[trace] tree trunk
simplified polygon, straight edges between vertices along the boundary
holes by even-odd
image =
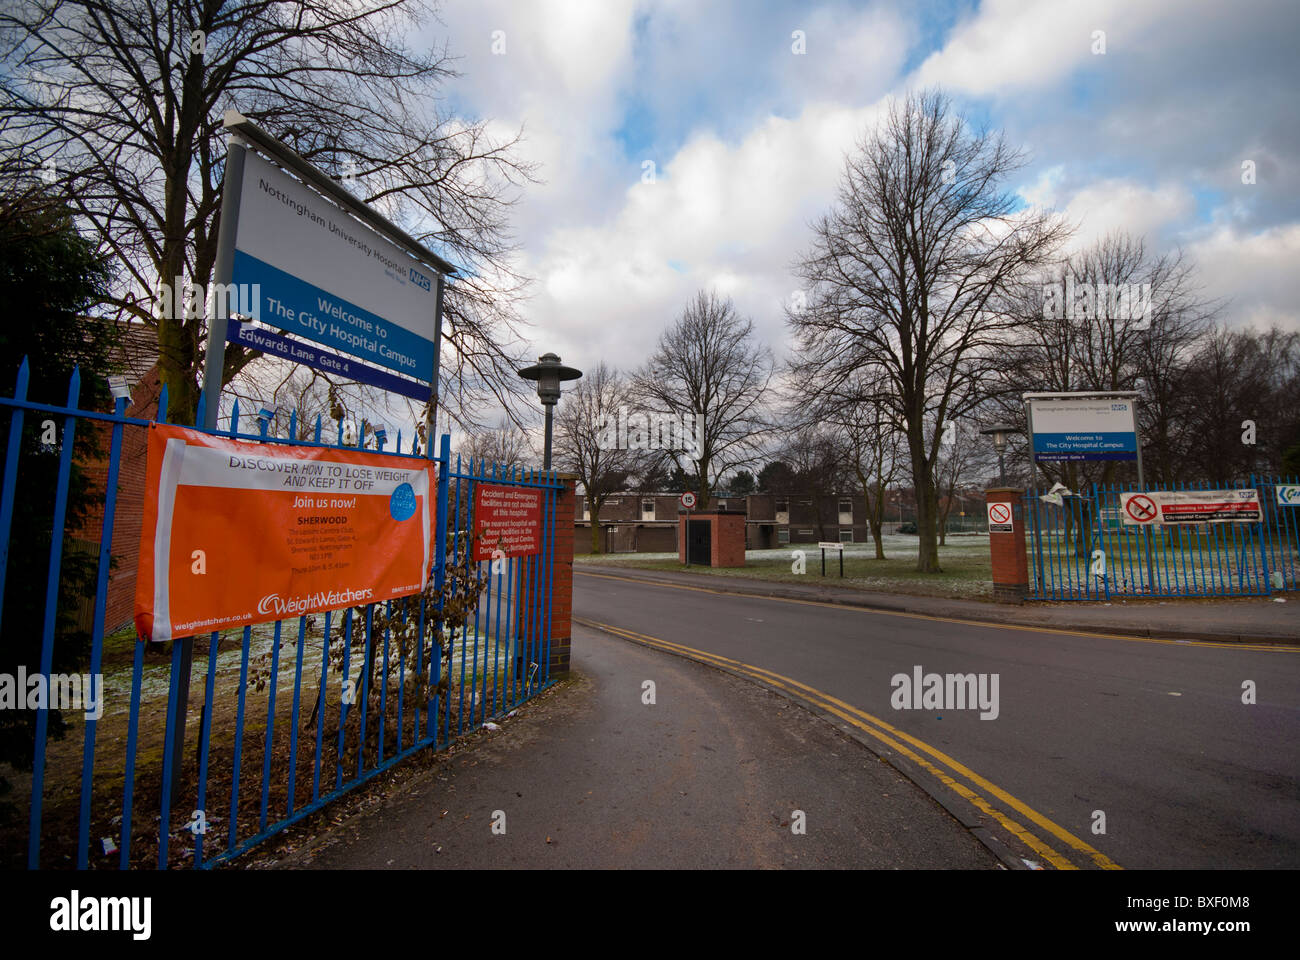
[[[880,560],[886,559],[883,547],[883,527],[885,488],[883,484],[877,484],[877,494],[873,503],[868,500],[871,505],[868,515],[868,520],[875,547],[875,559]]]
[[[916,570],[922,573],[939,573],[937,522],[938,516],[937,492],[933,480],[933,464],[926,459],[922,438],[918,429],[914,436],[909,436],[916,498],[916,521],[918,536],[918,554]]]

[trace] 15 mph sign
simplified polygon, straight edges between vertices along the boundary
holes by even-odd
[[[683,493],[679,498],[680,502],[685,509],[690,510],[696,505],[696,497],[694,493],[688,491]]]
[[[1012,509],[1012,504],[1008,502],[988,502],[987,507],[988,523],[990,532],[1013,532]]]

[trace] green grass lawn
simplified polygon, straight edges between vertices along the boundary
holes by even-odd
[[[659,553],[598,555],[582,554],[574,557],[576,563],[654,570],[687,571],[706,576],[744,577],[803,584],[815,583],[897,593],[992,600],[991,562],[987,535],[950,535],[947,544],[939,548],[941,574],[923,574],[915,571],[918,543],[916,536],[898,535],[884,537],[885,560],[877,560],[871,543],[848,544],[844,552],[844,579],[839,578],[839,557],[830,550],[826,555],[826,578],[821,576],[821,553],[814,544],[796,544],[778,549],[747,551],[745,568],[684,567],[675,554]],[[804,550],[806,569],[803,574],[793,572],[793,551]]]

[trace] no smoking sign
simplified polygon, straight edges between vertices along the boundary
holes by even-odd
[[[987,507],[988,523],[990,532],[1013,532],[1012,511],[1012,504],[1008,502],[988,502]]]
[[[1159,522],[1160,514],[1159,508],[1152,497],[1143,493],[1121,494],[1121,502],[1123,509],[1123,522],[1127,525],[1145,525]]]

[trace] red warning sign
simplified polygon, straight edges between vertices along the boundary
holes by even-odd
[[[1012,505],[1008,502],[991,502],[986,505],[990,532],[1013,532],[1012,513]]]
[[[494,555],[510,558],[541,553],[542,504],[543,490],[536,488],[480,484],[475,491],[475,522],[480,538],[476,544],[475,559],[479,561],[493,559]]]
[[[1124,512],[1123,523],[1130,525],[1145,525],[1159,522],[1159,509],[1154,501],[1150,496],[1140,493],[1121,494],[1121,500]]]

